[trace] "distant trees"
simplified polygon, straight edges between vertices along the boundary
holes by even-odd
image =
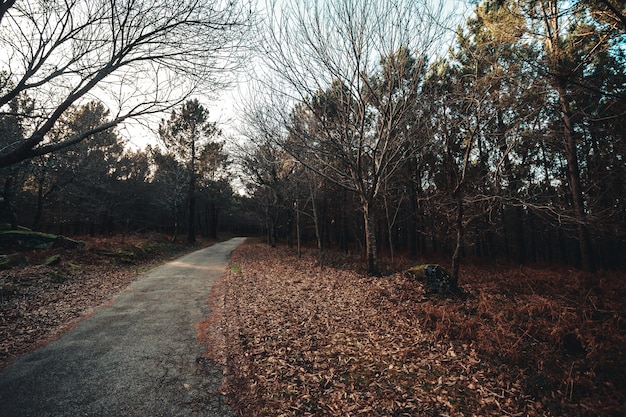
[[[157,208],[157,212],[161,213],[158,220],[167,224],[173,226],[172,233],[175,241],[182,226],[183,212],[185,205],[186,188],[188,184],[188,168],[172,153],[166,152],[158,147],[152,148],[148,150],[150,160],[154,171],[151,183],[154,189],[158,194],[159,198],[154,201]]]
[[[68,233],[88,233],[92,235],[126,230],[126,223],[142,217],[132,213],[141,199],[145,199],[145,192],[142,188],[148,180],[150,171],[146,155],[140,151],[130,152],[125,147],[125,142],[113,128],[96,134],[89,140],[56,152],[40,156],[5,169],[11,169],[18,173],[16,185],[13,192],[18,224],[40,230]],[[83,106],[70,109],[49,135],[64,135],[106,122],[109,116],[107,111],[100,102],[90,102]]]
[[[126,148],[126,143],[114,128],[97,133],[89,140],[50,154],[43,155],[10,167],[14,174],[4,194],[9,196],[15,224],[49,232],[78,235],[87,233],[93,235],[142,231],[159,231],[176,235],[180,231],[196,233],[198,226],[204,236],[217,237],[220,224],[228,227],[220,212],[229,208],[234,198],[228,169],[229,159],[221,142],[215,141],[218,132],[215,124],[207,120],[208,114],[200,102],[192,100],[174,111],[169,119],[162,121],[162,133],[169,146],[133,151]],[[100,102],[91,102],[77,108],[72,108],[49,135],[64,135],[108,122],[109,113]],[[192,163],[190,159],[192,145],[197,151]],[[190,189],[191,166],[194,170],[193,185]],[[189,190],[194,189],[194,197],[190,199]],[[186,221],[181,221],[184,212]]]
[[[245,187],[252,198],[251,202],[255,211],[259,216],[265,230],[268,244],[275,247],[278,237],[278,228],[281,223],[289,229],[289,221],[280,221],[290,209],[289,205],[290,201],[286,197],[290,184],[290,169],[293,165],[293,158],[281,149],[280,144],[284,135],[284,131],[281,126],[272,115],[274,109],[261,107],[249,110],[246,116],[247,122],[241,134],[245,137],[246,141],[238,150],[237,159],[241,171],[245,176]]]
[[[113,129],[94,134],[90,141],[80,143],[52,154],[42,155],[32,160],[28,166],[31,173],[29,180],[37,194],[37,206],[32,226],[35,229],[39,228],[45,204],[50,203],[56,205],[56,210],[68,216],[72,213],[76,216],[86,212],[97,217],[106,218],[111,204],[119,204],[109,201],[108,195],[111,186],[110,182],[124,153],[124,142]],[[49,135],[53,138],[70,135],[107,123],[109,113],[100,102],[90,102],[63,117]],[[89,221],[96,221],[95,217]]]
[[[199,2],[190,0],[145,2],[109,0],[73,0],[60,2],[10,1],[0,2],[0,223],[8,223],[14,228],[20,224],[37,228],[58,227],[66,232],[82,233],[87,223],[91,234],[131,228],[153,227],[162,212],[149,190],[157,187],[153,174],[167,164],[163,161],[155,168],[149,152],[130,152],[114,128],[132,118],[148,124],[151,117],[171,110],[196,93],[212,94],[229,84],[233,72],[242,66],[247,45],[246,36],[253,22],[252,9],[247,1]],[[212,177],[219,190],[210,200],[213,208],[211,234],[216,234],[217,200],[230,198],[222,177]],[[206,167],[218,164],[210,158],[222,159],[221,145],[214,144],[212,149],[201,149]],[[137,215],[144,208],[146,216]],[[184,206],[191,211],[195,204]]]
[[[363,241],[369,273],[376,273],[378,250],[440,251],[452,256],[451,271],[457,277],[462,256],[503,256],[521,264],[541,260],[570,263],[592,272],[596,266],[623,266],[626,213],[623,209],[625,168],[624,157],[626,58],[624,51],[623,9],[620,2],[510,1],[482,1],[475,4],[474,13],[451,41],[448,55],[435,52],[428,40],[443,39],[435,27],[446,26],[434,8],[420,2],[382,2],[366,4],[339,0],[305,8],[289,3],[270,17],[274,28],[265,45],[272,77],[266,77],[267,96],[266,117],[249,120],[251,130],[283,152],[282,165],[292,159],[318,176],[320,182],[307,181],[318,189],[310,195],[324,196],[323,190],[334,190],[330,201],[318,201],[317,219],[302,217],[320,232],[325,245],[334,240],[341,249],[348,247],[339,236],[348,237],[353,246]],[[301,180],[297,169],[290,169],[281,176],[281,188],[287,191]],[[282,207],[301,206],[302,194],[284,194]],[[342,221],[356,208],[362,213],[363,224]],[[266,120],[275,120],[270,131]],[[375,11],[376,19],[364,19]],[[431,18],[440,25],[429,26]]]
[[[164,158],[171,157],[170,170],[174,170],[178,173],[172,184],[177,191],[184,186],[187,200],[187,240],[191,243],[195,242],[196,236],[195,228],[196,218],[196,202],[197,188],[201,180],[209,181],[216,171],[225,169],[226,157],[222,152],[222,144],[214,141],[215,137],[219,136],[220,132],[215,123],[208,120],[208,111],[195,99],[184,103],[180,110],[173,110],[169,119],[161,122],[159,129],[159,135],[167,153]],[[204,183],[205,187],[211,185]],[[178,191],[173,195],[178,196]]]
[[[229,180],[231,159],[203,105],[186,94],[207,80],[220,77],[219,64],[234,65],[239,60],[221,60],[222,53],[238,52],[249,12],[230,1],[221,9],[195,2],[178,4],[88,3],[78,0],[64,4],[3,2],[0,8],[0,43],[6,52],[0,60],[0,181],[2,223],[93,234],[124,230],[154,230],[216,236],[226,209],[255,210],[270,243],[316,241],[322,263],[324,250],[330,246],[362,253],[368,272],[376,275],[384,268],[380,260],[403,252],[418,260],[435,251],[447,255],[456,278],[464,256],[502,257],[520,264],[538,261],[569,263],[590,271],[597,267],[625,267],[626,215],[623,203],[626,191],[626,58],[623,2],[605,1],[514,0],[473,2],[473,12],[463,27],[451,32],[440,2],[421,0],[366,2],[347,0],[307,3],[278,1],[268,15],[270,26],[260,43],[265,65],[258,69],[258,101],[248,104],[238,159],[248,197],[236,197]],[[172,115],[160,123],[161,146],[130,152],[114,127],[126,118],[165,109]]]

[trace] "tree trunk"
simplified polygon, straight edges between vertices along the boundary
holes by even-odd
[[[526,246],[524,234],[524,217],[523,208],[520,206],[515,207],[516,225],[517,233],[516,231],[517,251],[517,261],[519,265],[524,265],[526,262]]]
[[[191,140],[191,154],[189,178],[189,192],[188,201],[189,205],[188,210],[188,222],[187,239],[189,243],[195,243],[196,241],[195,231],[194,227],[195,223],[195,140]]]
[[[268,203],[265,207],[266,216],[267,239],[267,243],[272,247],[276,247],[276,242],[275,221],[274,216],[272,212],[272,206]]]
[[[386,222],[388,242],[390,253],[390,259],[393,264],[394,260],[394,254],[393,235],[392,237],[393,229],[393,222],[390,217],[389,213],[388,202],[386,196],[385,197],[386,191],[383,195],[383,198],[385,210]]]
[[[565,146],[569,187],[572,197],[572,203],[577,224],[579,249],[581,258],[581,266],[583,270],[590,272],[595,271],[595,266],[592,245],[586,221],[586,216],[580,176],[580,172],[576,150],[576,140],[564,83],[565,82],[560,80],[556,83],[564,126]]]
[[[347,219],[348,217],[346,212],[347,206],[347,190],[343,188],[341,190],[341,195],[340,220],[340,245],[341,249],[344,253],[348,253],[348,224]]]
[[[16,230],[17,228],[17,216],[15,210],[12,191],[13,183],[13,175],[8,175],[5,180],[3,192],[3,203],[1,208],[2,212],[2,221],[9,223],[11,229]]]
[[[215,203],[209,203],[207,210],[208,210],[208,236],[214,239],[217,239],[218,224],[219,210]]]
[[[310,196],[312,204],[313,218],[317,242],[318,256],[318,262],[320,266],[323,266],[323,260],[322,253],[323,249],[322,238],[320,223],[313,186],[309,181]]]
[[[373,215],[370,201],[365,201],[363,205],[365,236],[367,267],[368,274],[374,276],[380,275],[380,272],[377,260],[377,248],[375,226],[374,216]]]
[[[564,42],[561,38],[560,16],[557,1],[548,3],[550,14],[545,16],[545,23],[548,36],[546,48],[551,54],[554,87],[558,94],[558,98],[564,130],[565,144],[565,151],[567,162],[567,171],[568,183],[572,199],[572,205],[577,226],[578,236],[578,245],[582,270],[595,271],[592,246],[586,222],[586,218],[577,153],[575,133],[571,115],[569,98],[567,93],[568,79],[572,71],[566,66],[564,58],[566,54]]]
[[[189,196],[188,218],[187,239],[189,243],[195,243],[196,239],[195,230],[195,197],[192,191]]]
[[[286,218],[285,223],[285,233],[287,240],[287,244],[288,248],[293,248],[293,211],[291,207],[287,206],[286,205],[285,216]]]
[[[296,228],[297,250],[297,255],[298,259],[301,259],[301,239],[300,218],[300,212],[299,201],[297,198],[295,202],[296,218]]]
[[[197,211],[196,209],[196,232],[198,232],[198,230],[202,237],[208,237],[208,223],[204,221],[203,217],[207,217],[202,215],[203,211]]]
[[[504,250],[504,254],[508,262],[510,259],[510,251],[508,229],[506,212],[508,205],[502,205],[501,209],[501,213],[502,233]]]
[[[528,222],[530,234],[530,247],[532,259],[533,262],[537,262],[538,258],[537,254],[536,235],[535,225],[534,220],[534,215],[533,211],[528,210]]]
[[[417,233],[418,218],[420,218],[419,207],[417,200],[418,196],[417,195],[416,188],[414,185],[410,185],[409,206],[408,229],[408,239],[409,257],[413,259],[417,258],[418,242],[418,231]]]
[[[410,174],[415,176],[408,181],[409,197],[408,195],[409,201],[408,236],[409,256],[413,260],[417,257],[418,243],[418,220],[423,218],[421,211],[421,208],[418,202],[419,195],[418,191],[420,186],[421,179],[416,158],[413,155],[408,161],[408,169],[410,170]]]
[[[37,205],[35,217],[33,223],[33,230],[38,230],[39,228],[42,215],[43,211],[44,201],[43,184],[45,180],[41,179],[38,181],[37,200]]]
[[[456,190],[457,211],[456,216],[456,239],[454,252],[452,257],[451,276],[451,285],[454,289],[458,287],[458,282],[460,263],[464,232],[463,221],[464,212],[463,201],[460,190]]]

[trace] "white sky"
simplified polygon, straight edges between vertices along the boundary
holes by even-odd
[[[217,97],[212,98],[197,96],[199,100],[209,111],[210,120],[217,122],[224,135],[223,139],[227,140],[237,134],[238,111],[245,101],[246,92],[249,77],[245,72],[238,75],[232,88],[223,92]],[[162,115],[151,120],[142,122],[130,121],[119,127],[119,133],[128,140],[130,149],[143,149],[149,144],[153,146],[158,144],[156,131],[160,120],[168,115]],[[471,7],[468,0],[442,0],[446,5],[446,9],[453,11],[460,16],[466,16]],[[254,71],[254,68],[248,70]]]

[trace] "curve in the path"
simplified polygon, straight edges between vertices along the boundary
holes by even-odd
[[[95,315],[81,322],[76,328],[44,347],[19,358],[0,373],[0,417],[141,416],[202,416],[211,417],[232,415],[218,391],[222,374],[219,368],[198,360],[204,349],[197,342],[197,331],[194,326],[201,321],[206,313],[205,302],[212,285],[226,270],[230,254],[245,238],[236,238],[190,254],[143,274],[109,306],[98,309]]]

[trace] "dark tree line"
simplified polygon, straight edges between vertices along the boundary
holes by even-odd
[[[1,0],[0,6],[0,221],[5,228],[30,227],[40,230],[93,234],[137,230],[185,231],[193,241],[196,224],[202,234],[216,235],[220,214],[232,201],[232,190],[225,174],[225,158],[222,143],[211,136],[198,150],[198,154],[185,161],[181,150],[190,140],[179,135],[191,126],[176,127],[165,122],[160,135],[166,150],[157,147],[132,153],[114,129],[132,119],[145,123],[155,115],[173,112],[170,122],[185,121],[178,112],[186,113],[189,107],[202,108],[197,102],[188,101],[191,96],[217,92],[230,83],[232,73],[243,66],[248,34],[253,22],[252,9],[246,1],[211,2],[181,1],[128,2],[113,0],[72,0],[61,2]],[[192,143],[203,141],[202,132],[191,129]],[[183,209],[190,215],[180,226],[178,217]]]
[[[97,133],[89,140],[60,151],[41,156],[4,169],[6,174],[2,200],[5,205],[2,222],[23,226],[45,232],[75,235],[87,234],[96,235],[156,231],[176,236],[182,231],[192,243],[197,233],[215,239],[219,231],[247,232],[245,222],[236,216],[242,203],[235,195],[230,182],[229,159],[214,123],[208,122],[208,111],[196,100],[189,100],[179,109],[173,110],[169,119],[161,121],[160,135],[164,145],[135,151],[129,150],[124,139],[112,129]],[[97,102],[92,102],[73,110],[58,126],[63,132],[51,131],[52,135],[66,135],[105,123],[109,116],[103,105]]]
[[[295,4],[280,11],[280,20],[266,42],[269,66],[282,83],[268,86],[267,101],[248,111],[248,145],[242,163],[250,179],[250,191],[265,221],[268,240],[316,239],[320,248],[330,245],[346,250],[360,249],[365,256],[370,273],[378,273],[377,251],[383,250],[391,256],[402,249],[414,257],[429,250],[447,253],[451,258],[451,272],[457,277],[462,256],[503,257],[520,264],[543,261],[570,264],[592,272],[597,268],[624,268],[626,250],[625,151],[626,96],[624,6],[622,2],[510,1],[480,1],[462,29],[457,30],[454,44],[445,56],[438,55],[412,29],[420,27],[433,38],[424,21],[436,15],[426,2],[405,2],[409,9],[425,11],[410,18],[400,2],[365,5],[347,0],[338,0],[303,11]],[[369,12],[385,17],[373,21]],[[422,25],[408,24],[413,17]]]

